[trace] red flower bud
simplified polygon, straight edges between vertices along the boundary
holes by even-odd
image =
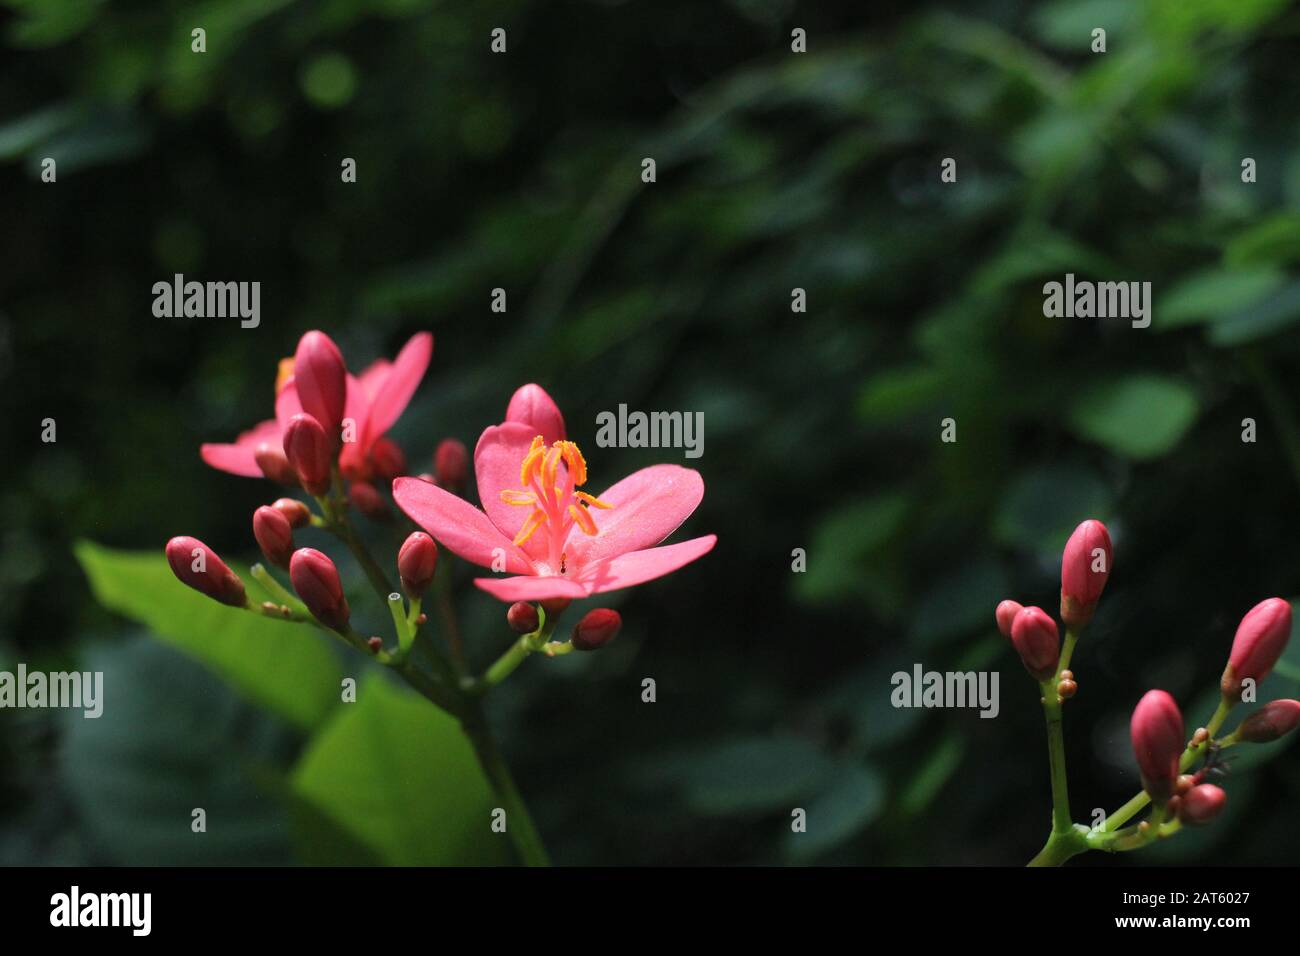
[[[276,565],[287,568],[294,546],[292,528],[288,520],[282,512],[271,506],[263,506],[256,509],[253,515],[253,534],[266,559]]]
[[[290,487],[297,487],[299,483],[298,476],[289,462],[282,447],[269,443],[260,443],[254,451],[254,459],[264,476],[276,483]]]
[[[234,607],[244,607],[247,603],[245,589],[241,580],[221,559],[217,554],[196,538],[188,536],[177,536],[168,541],[165,550],[167,560],[175,576],[184,584],[224,604]]]
[[[538,602],[540,606],[545,612],[548,617],[556,617],[564,611],[571,603],[571,599],[567,598],[548,598]]]
[[[603,608],[590,610],[575,626],[570,639],[575,649],[583,651],[593,651],[609,643],[617,635],[621,628],[621,616],[614,610]]]
[[[349,488],[349,500],[352,507],[373,520],[384,520],[390,517],[388,505],[376,487],[368,482],[354,481]]]
[[[1184,824],[1195,825],[1202,825],[1210,822],[1220,814],[1226,804],[1227,795],[1224,790],[1214,784],[1198,784],[1182,795],[1178,809],[1178,817]]]
[[[414,532],[407,537],[399,550],[397,561],[399,574],[403,586],[409,597],[417,597],[425,591],[433,580],[437,559],[437,548],[433,538],[422,532]]]
[[[345,412],[347,385],[345,364],[339,348],[325,333],[313,330],[302,336],[296,351],[294,365],[294,382],[302,409],[316,420],[325,431],[330,449],[335,449],[341,444],[341,425]]]
[[[465,444],[455,439],[448,438],[440,442],[435,452],[434,468],[439,485],[452,491],[463,487],[468,477],[469,457]]]
[[[554,441],[566,439],[565,424],[562,414],[552,398],[537,384],[527,384],[522,386],[512,395],[506,413],[506,421],[523,423],[528,425],[537,433],[542,435],[546,444],[551,445]]]
[[[1240,741],[1252,743],[1265,743],[1275,741],[1295,729],[1300,723],[1300,701],[1289,699],[1282,699],[1269,702],[1245,719],[1235,733]]]
[[[401,448],[393,441],[386,437],[380,437],[372,445],[369,454],[374,473],[379,478],[389,482],[397,477],[407,474],[407,459]]]
[[[329,557],[316,549],[302,548],[293,553],[289,566],[290,578],[295,591],[314,616],[324,625],[340,631],[347,625],[350,615],[350,610],[343,592],[337,568]]]
[[[507,621],[509,626],[516,634],[528,634],[536,631],[539,625],[539,618],[536,608],[528,602],[516,602],[509,607],[507,614]]]
[[[1266,678],[1286,647],[1291,632],[1291,606],[1282,598],[1271,598],[1259,603],[1244,616],[1236,632],[1228,662],[1221,679],[1221,690],[1225,697],[1239,697],[1243,680],[1253,679],[1257,685]]]
[[[320,423],[311,415],[299,412],[290,419],[283,436],[284,452],[305,489],[311,494],[319,496],[327,492],[330,485],[330,471],[332,456],[326,434]]]
[[[1011,600],[1004,600],[998,604],[995,613],[998,629],[1007,638],[1011,637],[1013,621],[1023,608],[1018,602]]]
[[[1063,553],[1061,583],[1061,617],[1069,628],[1081,628],[1090,620],[1109,576],[1112,559],[1112,547],[1108,531],[1099,520],[1087,520],[1079,525],[1068,540]]]
[[[1054,676],[1060,655],[1060,640],[1056,622],[1039,607],[1024,607],[1016,614],[1011,627],[1011,640],[1028,672],[1037,680],[1042,681]]]
[[[291,498],[279,498],[269,506],[280,512],[286,519],[292,529],[298,529],[310,525],[311,513],[307,506],[299,500]]]
[[[1179,775],[1179,762],[1186,742],[1182,715],[1174,699],[1163,690],[1151,690],[1145,694],[1136,707],[1131,718],[1130,735],[1144,788],[1157,803],[1166,800],[1172,795]]]

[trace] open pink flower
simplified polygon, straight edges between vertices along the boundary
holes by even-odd
[[[433,336],[428,333],[419,333],[411,338],[392,362],[382,359],[370,365],[360,376],[348,375],[344,423],[345,440],[340,457],[340,467],[348,479],[365,480],[375,475],[371,453],[384,441],[384,434],[396,421],[410,400],[429,365],[433,349]],[[258,450],[282,455],[283,432],[292,416],[304,411],[293,375],[293,359],[281,361],[276,390],[276,419],[262,422],[241,434],[230,444],[203,444],[200,449],[203,460],[214,468],[244,477],[264,477],[264,471],[257,461]],[[307,335],[324,336],[318,332]]]
[[[452,552],[475,564],[509,572],[513,577],[476,579],[477,586],[505,602],[579,598],[636,585],[670,573],[711,551],[717,539],[713,534],[657,548],[695,509],[703,497],[703,482],[697,471],[674,465],[656,465],[637,471],[597,496],[578,490],[587,480],[587,466],[576,444],[559,437],[548,443],[543,427],[551,434],[564,435],[563,420],[550,397],[536,385],[525,386],[528,402],[512,400],[507,422],[485,429],[473,454],[481,509],[433,484],[416,478],[398,478],[392,487],[395,500],[406,513]]]

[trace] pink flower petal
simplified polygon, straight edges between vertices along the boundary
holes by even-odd
[[[531,383],[520,387],[512,396],[508,405],[505,421],[510,422],[519,422],[525,424],[533,430],[533,435],[541,434],[548,446],[566,437],[565,422],[557,404],[541,386]]]
[[[578,577],[578,582],[590,588],[591,593],[600,593],[628,587],[666,575],[708,553],[716,544],[716,535],[708,535],[671,545],[646,549],[621,555],[603,563],[584,567]]]
[[[530,561],[491,521],[486,514],[459,497],[418,478],[402,477],[393,482],[393,498],[402,510],[437,540],[460,557],[485,567],[492,567],[497,548],[504,557],[504,571],[516,574],[532,574],[533,568]]]
[[[371,426],[372,412],[369,398],[363,384],[355,377],[349,374],[347,378],[347,394],[344,417],[344,434],[347,434],[346,424],[349,420],[355,423],[355,430],[352,434],[353,441],[345,441],[342,445],[340,456],[340,467],[345,473],[356,474],[364,472],[365,461],[371,445],[382,433],[375,433]]]
[[[520,471],[523,460],[536,434],[531,427],[519,422],[508,422],[501,425],[488,427],[481,435],[474,452],[474,468],[479,497],[483,509],[496,527],[511,541],[531,513],[530,507],[509,505],[500,499],[500,492],[508,489],[525,490],[520,481]],[[534,559],[542,554],[542,535],[534,535],[523,547]]]
[[[573,580],[558,576],[520,576],[507,578],[476,578],[474,582],[481,589],[505,602],[528,601],[540,601],[558,598],[579,599],[586,597],[591,593],[590,589]]]
[[[403,348],[380,383],[371,403],[369,430],[371,441],[381,436],[395,423],[408,404],[425,373],[431,360],[434,343],[432,333],[422,332],[413,336]]]
[[[592,537],[575,530],[568,540],[567,549],[572,561],[580,567],[651,547],[666,539],[696,509],[703,497],[704,485],[699,472],[676,465],[663,464],[644,468],[623,479],[598,496],[600,500],[614,506],[612,510],[590,508],[589,513],[597,526],[598,534]]]
[[[386,359],[381,358],[370,364],[357,378],[366,396],[372,399],[382,387],[392,367],[392,362]]]
[[[234,444],[205,443],[200,447],[201,459],[211,467],[239,476],[261,478],[263,474],[254,457],[257,446],[265,441],[279,445],[281,432],[279,422],[268,420],[239,435]]]
[[[291,377],[278,392],[276,396],[275,407],[276,417],[281,433],[287,428],[289,420],[295,415],[305,412],[297,395],[296,379]]]

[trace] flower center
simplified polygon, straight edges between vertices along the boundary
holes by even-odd
[[[564,545],[575,526],[588,535],[596,535],[598,530],[588,508],[609,509],[613,506],[577,489],[586,482],[588,469],[577,444],[561,439],[548,448],[540,434],[534,439],[521,464],[521,483],[524,490],[503,490],[500,499],[510,505],[533,509],[512,542],[519,547],[540,531],[547,539],[550,564],[562,574],[567,574]]]

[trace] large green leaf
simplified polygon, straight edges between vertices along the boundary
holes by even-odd
[[[150,628],[161,640],[206,664],[251,700],[305,729],[316,727],[339,700],[341,676],[339,660],[320,633],[308,626],[261,617],[252,613],[224,606],[182,585],[173,577],[162,552],[120,552],[82,540],[74,549],[98,600],[105,606]],[[231,566],[247,580],[242,568]]]
[[[428,702],[376,673],[359,686],[356,703],[344,705],[314,740],[293,772],[294,792],[390,865],[501,864],[511,860],[510,835],[492,831],[493,809],[499,806],[458,723]]]
[[[806,862],[854,837],[879,816],[885,805],[886,787],[883,778],[875,769],[846,763],[838,768],[830,785],[808,802],[806,809],[806,830],[802,833],[791,830],[784,837],[786,857],[797,862]]]
[[[1137,460],[1153,459],[1167,453],[1180,441],[1197,417],[1200,405],[1190,388],[1172,379],[1151,375],[1134,375],[1115,382],[1105,383],[1084,391],[1070,409],[1070,423],[1084,437],[1105,446],[1117,454]]]
[[[114,865],[216,865],[285,864],[293,863],[290,818],[281,802],[269,798],[260,778],[275,775],[280,754],[290,750],[294,735],[283,725],[258,712],[202,666],[155,641],[141,637],[119,642],[98,642],[88,647],[82,669],[103,674],[103,709],[99,718],[87,718],[76,709],[61,711],[62,743],[56,752],[61,780],[76,810],[76,817],[93,861]],[[194,832],[194,810],[203,810],[205,830]]]

